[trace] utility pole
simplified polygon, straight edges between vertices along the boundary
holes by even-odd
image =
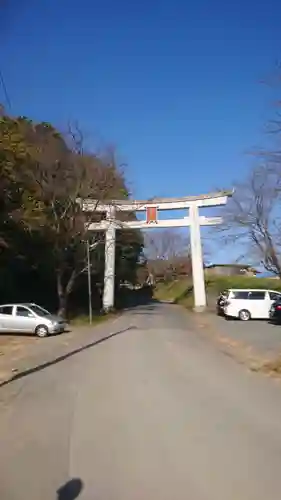
[[[88,293],[89,313],[89,323],[91,326],[92,322],[92,296],[91,277],[91,271],[90,252],[90,245],[88,239],[86,243],[87,253],[87,265],[88,285]]]

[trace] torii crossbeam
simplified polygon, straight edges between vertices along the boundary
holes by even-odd
[[[207,217],[199,215],[199,208],[211,207],[225,205],[229,197],[233,195],[233,191],[222,191],[203,195],[178,198],[154,198],[151,200],[112,200],[101,203],[96,200],[80,200],[84,212],[102,212],[106,213],[106,219],[98,223],[92,223],[87,227],[91,231],[105,231],[106,235],[105,242],[105,267],[103,301],[103,307],[106,312],[114,307],[115,261],[115,250],[116,230],[121,229],[143,229],[177,227],[190,227],[190,235],[192,267],[195,311],[200,311],[204,310],[206,306],[206,296],[204,274],[200,226],[216,225],[222,222],[222,217]],[[188,215],[182,218],[170,219],[164,220],[158,219],[158,212],[162,210],[178,210],[180,209],[188,209]],[[146,220],[142,220],[122,222],[117,219],[118,211],[123,212],[146,212]]]

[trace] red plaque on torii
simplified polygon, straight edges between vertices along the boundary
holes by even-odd
[[[146,209],[146,223],[149,224],[157,224],[158,220],[158,207],[156,206],[148,206]]]

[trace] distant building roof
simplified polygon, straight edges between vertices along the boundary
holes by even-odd
[[[258,273],[260,272],[250,265],[245,264],[233,263],[228,263],[230,264],[225,263],[223,264],[214,264],[206,265],[205,268],[208,269],[214,268],[216,267],[220,267],[237,268],[250,270],[254,272]]]

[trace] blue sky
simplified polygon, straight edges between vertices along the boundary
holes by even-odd
[[[280,27],[281,5],[277,0],[256,2],[248,0],[232,2],[199,0],[191,2],[180,0],[144,1],[114,0],[8,0],[0,15],[0,66],[4,75],[12,105],[12,112],[30,116],[37,120],[49,121],[62,128],[68,120],[78,120],[88,139],[94,145],[100,142],[115,144],[121,159],[127,163],[127,177],[134,196],[140,198],[155,196],[181,196],[209,191],[221,186],[231,188],[233,180],[243,176],[253,160],[245,153],[263,142],[263,124],[270,115],[271,90],[258,82],[271,74],[280,55],[281,32]],[[0,88],[0,102],[4,97]]]

